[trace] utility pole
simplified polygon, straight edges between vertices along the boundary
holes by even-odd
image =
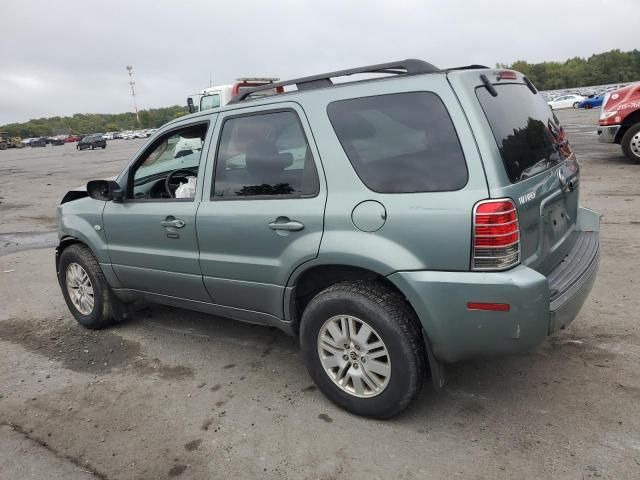
[[[135,112],[136,116],[136,121],[138,125],[139,123],[139,117],[137,104],[136,100],[135,87],[134,89],[135,82],[133,79],[133,71],[132,73],[133,68],[132,65],[127,65],[126,68],[127,69],[130,80],[128,82],[131,88],[131,91],[133,99]]]

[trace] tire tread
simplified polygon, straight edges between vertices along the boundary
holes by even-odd
[[[621,143],[622,150],[626,157],[631,160],[640,163],[640,158],[631,151],[631,138],[640,131],[640,123],[637,123],[629,128],[625,133],[622,138],[620,143]]]
[[[62,253],[60,263],[63,264],[62,259],[67,255],[75,255],[80,259],[96,278],[101,285],[102,297],[100,303],[102,310],[96,320],[90,323],[82,323],[82,325],[90,329],[102,329],[114,323],[114,314],[111,299],[111,293],[107,281],[97,260],[91,251],[84,245],[77,243],[66,248]],[[66,290],[66,287],[63,281],[62,267],[60,270],[61,274],[60,283],[62,288]],[[69,295],[65,292],[65,298]]]
[[[384,310],[390,322],[397,325],[408,342],[412,353],[410,360],[413,364],[407,367],[416,370],[416,375],[412,377],[413,381],[403,398],[395,405],[391,406],[388,410],[373,417],[381,419],[390,418],[397,415],[409,407],[416,399],[420,393],[427,367],[425,350],[421,325],[415,313],[403,296],[379,282],[367,280],[349,280],[334,284],[317,294],[309,303],[307,308],[311,307],[329,297],[340,296],[347,294],[361,296],[376,304]]]

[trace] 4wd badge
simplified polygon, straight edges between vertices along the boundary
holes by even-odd
[[[532,200],[536,197],[536,192],[534,191],[532,191],[518,198],[519,203],[522,205]]]

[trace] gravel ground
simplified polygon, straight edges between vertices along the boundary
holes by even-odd
[[[439,395],[427,384],[415,406],[392,421],[373,421],[355,417],[333,406],[315,389],[303,366],[295,341],[276,330],[156,305],[138,314],[133,320],[96,333],[77,326],[62,300],[53,266],[55,207],[67,189],[92,179],[114,176],[141,145],[141,141],[114,141],[103,151],[76,151],[73,145],[0,151],[0,479],[42,478],[147,479],[177,478],[358,479],[461,478],[496,479],[525,478],[581,479],[585,478],[640,479],[640,296],[638,292],[640,257],[640,166],[625,160],[618,146],[597,144],[595,134],[596,111],[559,111],[582,165],[581,203],[604,214],[602,232],[602,262],[595,288],[575,323],[528,355],[473,361],[447,366],[448,383]]]

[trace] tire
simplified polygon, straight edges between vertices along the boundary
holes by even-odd
[[[573,104],[573,108],[576,109],[580,108],[579,107],[579,102],[574,102]]]
[[[586,104],[585,107],[585,109],[591,109],[594,107],[590,104]]]
[[[80,324],[89,329],[98,329],[106,327],[115,322],[110,289],[97,260],[86,246],[79,244],[73,244],[65,249],[62,253],[59,260],[58,275],[59,284],[68,307],[75,318]],[[80,303],[71,299],[70,290],[76,290],[68,287],[67,281],[73,284],[74,276],[73,272],[77,271],[76,266],[80,267],[86,274],[90,283],[83,285],[83,289],[91,288],[93,293],[93,307],[82,312],[76,303],[86,307],[87,303]]]
[[[626,157],[636,162],[640,163],[640,123],[636,123],[627,130],[622,138],[621,143],[622,150]]]
[[[106,149],[106,145],[101,147],[103,150]]]
[[[307,370],[322,392],[335,404],[352,413],[372,418],[385,419],[399,414],[413,402],[421,390],[426,366],[426,358],[421,327],[415,314],[403,298],[392,290],[378,283],[365,281],[346,281],[327,288],[315,296],[307,306],[302,316],[300,330],[300,348]],[[328,336],[327,325],[339,325],[343,318],[347,321],[343,325],[355,324],[357,333],[351,337],[353,342],[346,337]],[[358,374],[362,378],[376,377],[378,392],[358,380],[361,395],[357,394],[355,380]],[[340,344],[336,355],[328,354],[324,348],[329,337],[334,344]],[[374,375],[370,369],[375,365],[377,371],[382,364],[390,374],[386,377]],[[327,359],[341,363],[334,372],[325,367]],[[363,340],[363,329],[366,324],[373,332]],[[366,349],[367,345],[379,344],[378,340],[382,340],[382,346]],[[343,372],[342,380],[335,379]],[[386,348],[385,356],[379,355]],[[325,340],[320,347],[320,338]],[[344,386],[337,385],[340,380]]]

